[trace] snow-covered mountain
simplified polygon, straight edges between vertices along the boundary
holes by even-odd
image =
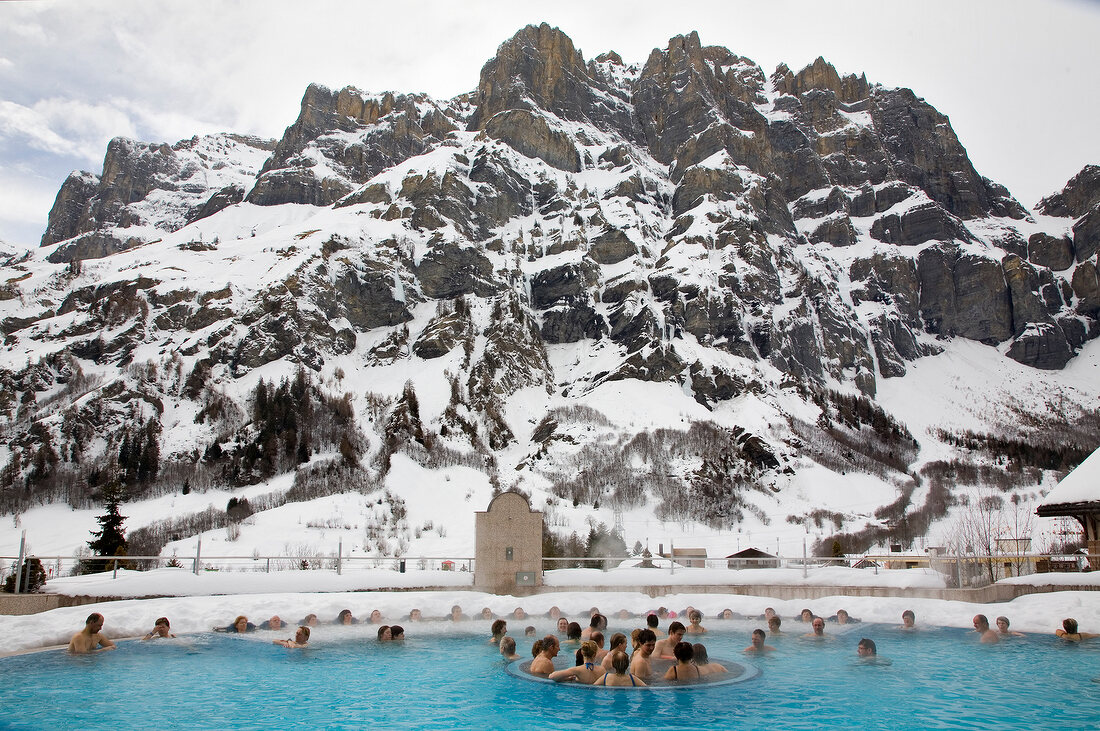
[[[324,507],[362,552],[463,550],[470,531],[443,526],[471,520],[495,489],[522,489],[561,535],[621,523],[627,544],[676,534],[720,550],[736,542],[806,535],[856,552],[872,544],[949,533],[950,513],[978,489],[1028,502],[1100,443],[1096,398],[1100,295],[1100,168],[1090,166],[1032,212],[974,169],[946,117],[913,93],[839,73],[822,59],[796,73],[782,65],[769,75],[750,60],[680,35],[637,67],[610,52],[586,61],[564,33],[545,25],[522,28],[484,67],[476,90],[444,102],[421,95],[307,88],[299,116],[277,142],[225,133],[167,144],[112,140],[101,173],[74,172],[59,191],[40,249],[7,259],[0,288],[2,509],[11,512],[54,500],[90,508],[114,484],[134,502],[174,493],[169,515],[144,514],[130,535],[143,552],[242,520],[259,531],[267,515]],[[247,497],[246,507],[206,509],[202,493],[216,489]],[[371,499],[332,497],[351,489]]]

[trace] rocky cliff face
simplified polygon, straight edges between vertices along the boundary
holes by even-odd
[[[782,65],[771,74],[725,48],[703,46],[697,33],[676,37],[636,67],[609,53],[587,61],[563,32],[545,25],[526,27],[499,47],[473,92],[443,103],[424,96],[307,88],[299,116],[276,143],[222,134],[169,145],[112,140],[100,175],[73,173],[59,192],[39,254],[10,264],[1,324],[14,362],[45,351],[120,372],[170,352],[181,375],[173,397],[227,409],[216,389],[282,362],[322,374],[333,364],[379,374],[417,364],[446,369],[452,400],[436,426],[489,459],[520,440],[506,415],[508,399],[528,389],[569,398],[624,379],[676,385],[710,410],[739,397],[795,384],[803,394],[834,387],[873,397],[884,379],[903,377],[913,360],[938,353],[953,337],[978,341],[1036,369],[1061,369],[1100,329],[1098,169],[1090,166],[1032,213],[974,169],[946,117],[908,89],[888,89],[819,60],[796,73]],[[35,416],[36,385],[11,365],[10,423]]]

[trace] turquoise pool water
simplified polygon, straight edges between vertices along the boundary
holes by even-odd
[[[271,728],[574,729],[607,728],[705,729],[724,728],[765,729],[1097,729],[1100,722],[1100,641],[1073,647],[1050,636],[1031,636],[991,646],[978,645],[972,632],[942,628],[906,634],[893,628],[860,624],[824,643],[799,638],[794,621],[790,634],[768,641],[778,649],[765,658],[746,660],[761,672],[747,682],[675,692],[601,692],[532,682],[511,676],[484,635],[418,634],[418,625],[409,625],[406,645],[380,645],[367,636],[371,628],[317,628],[309,651],[291,651],[268,644],[274,635],[201,635],[154,643],[124,642],[116,652],[75,658],[59,650],[0,660],[0,729],[267,729]],[[712,656],[739,659],[753,624],[735,621],[716,624],[704,638]],[[890,665],[868,665],[857,660],[854,647],[861,636],[874,638]]]

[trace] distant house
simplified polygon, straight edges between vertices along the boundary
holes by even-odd
[[[778,557],[753,547],[739,551],[740,552],[727,556],[727,567],[731,569],[772,568],[780,568],[780,561]]]
[[[673,547],[671,554],[663,553],[663,544],[659,549],[659,553],[662,557],[671,559],[675,563],[684,567],[695,568],[706,568],[707,550],[704,548],[677,548]]]
[[[1092,570],[1100,570],[1100,448],[1094,452],[1064,478],[1047,495],[1035,512],[1041,517],[1072,517],[1082,525]]]

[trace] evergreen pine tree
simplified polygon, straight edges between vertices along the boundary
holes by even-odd
[[[116,482],[104,488],[104,496],[106,512],[96,518],[101,530],[91,532],[93,539],[87,544],[96,556],[126,556],[128,545],[122,525],[127,516],[122,516],[119,511],[119,506],[122,496],[122,489]],[[81,573],[90,573],[106,570],[109,565],[107,561],[84,561]]]

